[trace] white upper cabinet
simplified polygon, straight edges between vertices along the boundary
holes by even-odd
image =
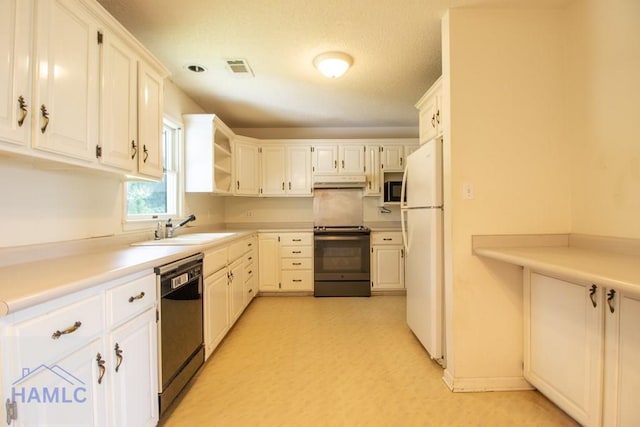
[[[308,145],[299,146],[298,144],[287,147],[287,186],[286,190],[288,195],[309,196],[312,194],[311,161],[311,147]]]
[[[139,138],[137,155],[138,163],[138,172],[142,175],[161,179],[163,174],[163,161],[162,140],[163,118],[163,77],[158,74],[150,67],[143,63],[139,63],[138,72],[138,114],[139,118],[138,133]]]
[[[31,46],[32,38],[31,25],[33,2],[29,0],[1,0],[0,5],[0,35],[0,50],[6,55],[4,60],[0,62],[0,141],[24,146],[28,145],[30,139],[31,117],[33,110],[32,88],[30,79],[31,73]]]
[[[168,71],[94,0],[3,0],[0,4],[0,45],[7,56],[0,66],[0,150],[48,160],[160,180],[163,174],[162,131],[162,115],[163,83]]]
[[[313,173],[319,175],[331,175],[339,173],[338,160],[338,145],[316,145],[313,149]]]
[[[98,135],[99,67],[98,22],[83,5],[73,0],[38,1],[35,13],[36,44],[35,77],[36,87],[33,105],[34,116],[33,143],[36,148],[50,152],[89,161],[95,160]]]
[[[261,190],[261,195],[266,196],[311,196],[311,149],[309,145],[292,144],[288,145],[283,144],[279,145],[263,144],[260,149],[261,151],[261,169],[262,173]]]
[[[262,146],[260,150],[261,152],[261,166],[262,176],[260,193],[264,196],[283,196],[286,192],[286,172],[285,168],[286,162],[286,147],[282,145],[275,145],[273,146]]]
[[[190,114],[182,116],[185,126],[185,192],[208,192],[222,194],[229,194],[233,193],[232,178],[232,153],[231,140],[236,136],[219,118],[212,114]]]
[[[339,149],[340,171],[341,174],[363,174],[365,169],[364,160],[365,149],[364,145],[341,145]]]
[[[366,178],[365,195],[377,195],[381,194],[381,175],[380,154],[381,147],[377,145],[367,145],[365,155],[365,174]]]
[[[235,169],[235,189],[234,193],[237,195],[252,196],[258,196],[260,187],[259,182],[260,177],[259,170],[259,147],[257,143],[249,140],[249,138],[235,140],[234,147]]]
[[[441,78],[439,78],[418,102],[415,107],[419,109],[419,143],[423,144],[436,137],[442,134],[443,130],[443,123],[441,103],[442,91]]]
[[[386,145],[382,146],[381,153],[382,160],[381,161],[381,167],[384,172],[402,172],[404,169],[405,158],[404,155],[404,147],[401,145]]]
[[[133,50],[120,38],[106,31],[103,35],[102,51],[101,96],[102,101],[101,118],[100,146],[102,147],[102,155],[101,159],[103,163],[130,172],[137,170],[136,158],[139,144],[137,131],[138,105],[138,78],[137,71],[138,59]]]

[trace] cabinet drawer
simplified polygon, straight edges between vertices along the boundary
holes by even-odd
[[[205,253],[203,261],[203,265],[204,277],[207,277],[212,274],[219,270],[227,265],[228,253],[228,249],[225,245],[225,247],[210,250]]]
[[[375,232],[371,234],[371,244],[379,245],[382,244],[402,244],[402,232]]]
[[[301,259],[293,258],[285,258],[281,260],[281,270],[291,270],[312,269],[312,258],[299,258]]]
[[[52,360],[89,342],[95,337],[102,333],[104,326],[104,301],[103,294],[99,294],[68,305],[56,310],[16,324],[14,328],[16,342],[9,341],[8,345],[15,344],[19,355],[19,359],[25,368],[34,368],[48,360]]]
[[[312,245],[313,237],[312,233],[285,233],[280,235],[280,244],[283,246],[297,246]]]
[[[287,270],[282,272],[282,290],[313,290],[313,273],[309,270]]]
[[[129,318],[154,306],[156,302],[156,277],[154,273],[143,277],[107,291],[107,302],[108,324],[113,325]]]
[[[232,262],[237,259],[250,250],[255,246],[252,238],[247,238],[240,241],[237,241],[229,245],[229,261]]]
[[[280,253],[281,258],[308,258],[312,257],[312,251],[310,246],[302,246],[298,247],[294,246],[291,247],[283,246]]]

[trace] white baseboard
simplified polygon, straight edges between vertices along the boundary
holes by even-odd
[[[535,388],[522,377],[496,377],[474,378],[454,378],[448,370],[445,370],[443,380],[452,392],[472,392],[495,391],[509,391],[534,390]]]

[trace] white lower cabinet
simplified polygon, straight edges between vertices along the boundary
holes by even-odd
[[[372,232],[371,236],[371,284],[372,290],[391,290],[404,289],[404,271],[405,267],[404,256],[404,248],[402,242],[402,237],[400,232]]]
[[[152,426],[158,423],[157,339],[155,273],[140,273],[8,315],[0,320],[0,329],[2,333],[2,394],[4,419],[13,426],[42,425]]]
[[[525,348],[524,373],[526,379],[581,424],[587,426],[623,426],[640,425],[640,408],[635,404],[633,390],[640,389],[640,373],[637,368],[637,355],[640,350],[640,333],[637,328],[640,321],[640,299],[595,284],[557,278],[525,269]]]
[[[303,291],[313,291],[313,232],[284,232],[280,233],[259,233],[259,285],[260,291],[271,292]]]
[[[256,291],[251,278],[247,278],[247,272],[252,270],[257,238],[253,235],[220,247],[213,248],[205,252],[204,259],[204,324],[205,346],[205,359],[209,358],[229,330],[255,295]]]

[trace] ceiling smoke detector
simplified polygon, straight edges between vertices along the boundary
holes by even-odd
[[[254,73],[248,63],[245,59],[237,58],[231,59],[225,59],[228,68],[233,75],[239,77],[254,77]]]

